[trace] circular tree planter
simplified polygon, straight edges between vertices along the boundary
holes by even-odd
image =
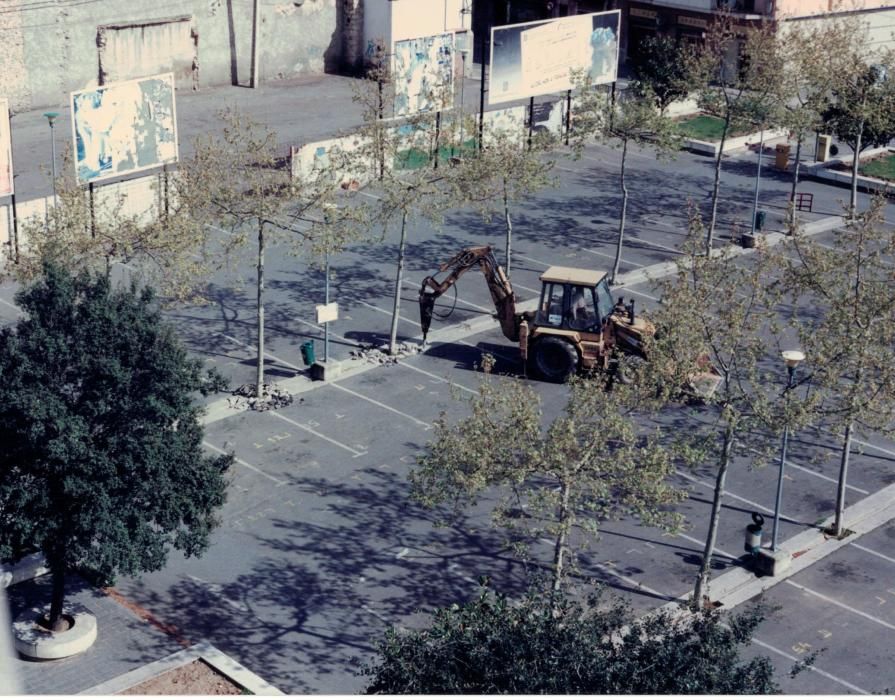
[[[71,604],[64,609],[63,616],[70,624],[69,630],[58,632],[51,631],[39,624],[39,620],[47,614],[47,608],[35,607],[22,613],[13,624],[13,630],[16,650],[25,657],[42,660],[60,659],[77,654],[86,650],[95,642],[97,635],[97,624],[95,616],[84,606],[77,604]]]

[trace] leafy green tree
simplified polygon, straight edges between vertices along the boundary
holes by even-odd
[[[849,216],[855,217],[857,205],[857,179],[860,166],[860,154],[868,147],[886,145],[895,135],[895,52],[891,52],[871,63],[870,59],[856,59],[854,69],[839,79],[833,89],[833,99],[823,113],[824,121],[837,137],[851,147],[853,152],[851,192]]]
[[[790,201],[794,203],[799,180],[802,147],[806,134],[826,128],[823,111],[828,107],[833,88],[859,63],[858,55],[866,41],[867,30],[853,17],[830,16],[819,22],[810,23],[794,22],[782,22],[774,38],[776,45],[775,51],[780,55],[785,67],[779,89],[782,125],[788,127],[796,138]],[[797,225],[797,211],[793,208],[789,228],[794,229]]]
[[[740,656],[767,612],[759,605],[739,614],[722,617],[717,611],[701,611],[689,616],[660,611],[639,619],[619,600],[604,601],[597,592],[581,603],[558,591],[550,595],[534,588],[518,602],[484,588],[474,601],[435,610],[430,626],[419,631],[400,631],[390,627],[378,644],[379,658],[375,665],[365,667],[362,674],[370,679],[366,694],[516,694],[537,695],[608,694],[617,695],[764,694],[779,693],[771,660],[763,656],[745,660]]]
[[[634,145],[652,149],[657,158],[670,157],[679,146],[679,137],[672,122],[656,105],[656,99],[648,86],[634,86],[628,95],[624,93],[616,100],[609,100],[601,86],[594,86],[579,78],[576,85],[579,103],[573,129],[573,144],[576,154],[580,153],[588,140],[597,136],[621,148],[619,184],[622,195],[619,214],[619,224],[616,243],[616,252],[609,283],[614,284],[618,276],[621,261],[629,195],[627,180],[627,158],[630,146]]]
[[[433,437],[418,460],[420,467],[411,473],[412,494],[427,507],[448,503],[456,516],[475,504],[485,492],[498,498],[492,510],[492,520],[521,551],[532,537],[547,536],[553,541],[552,572],[554,589],[558,589],[574,564],[576,542],[584,546],[597,533],[600,521],[631,514],[645,524],[675,530],[681,518],[664,507],[680,501],[684,495],[665,481],[673,471],[674,453],[659,444],[658,436],[641,434],[632,418],[628,392],[619,387],[608,393],[598,381],[572,380],[565,411],[542,431],[539,397],[530,387],[516,379],[493,380],[487,372],[476,395],[467,399],[469,415],[452,424],[444,413],[436,420]],[[583,537],[570,538],[574,529]]]
[[[668,36],[660,35],[646,38],[641,45],[640,54],[632,66],[635,80],[632,86],[641,96],[652,98],[663,115],[671,103],[687,97],[691,91],[685,55],[678,41]]]
[[[294,179],[281,155],[275,133],[262,124],[228,108],[219,114],[223,127],[220,133],[203,135],[196,140],[194,155],[182,163],[177,186],[177,196],[196,227],[206,228],[211,225],[225,228],[229,235],[221,244],[222,255],[229,257],[234,250],[249,245],[254,239],[256,266],[256,319],[257,353],[256,396],[261,401],[265,396],[265,257],[268,244],[285,242],[293,254],[310,253],[317,258],[327,253],[336,254],[350,241],[362,238],[366,225],[363,207],[332,207],[339,199],[340,172],[344,170],[344,159],[334,156],[326,166]],[[336,212],[325,222],[323,215],[324,209]]]
[[[722,132],[715,161],[714,176],[711,199],[711,214],[706,232],[705,251],[711,253],[716,226],[724,145],[732,130],[748,126],[772,127],[779,119],[779,88],[785,68],[774,39],[775,28],[769,22],[743,27],[727,12],[720,12],[709,26],[702,44],[687,55],[689,78],[701,109],[723,121]],[[733,55],[738,57],[740,66],[732,65],[729,59]]]
[[[656,335],[645,344],[648,361],[640,368],[643,383],[671,397],[682,387],[704,385],[706,371],[717,377],[717,388],[709,395],[703,390],[704,415],[688,414],[692,419],[681,432],[689,446],[688,459],[695,464],[715,464],[715,483],[707,536],[692,601],[694,606],[701,606],[707,596],[711,563],[717,536],[726,479],[735,457],[742,456],[759,465],[777,445],[775,435],[783,424],[794,427],[804,422],[808,406],[800,401],[781,401],[784,379],[778,354],[787,330],[777,315],[782,293],[781,286],[772,282],[780,277],[774,258],[760,246],[746,264],[737,264],[731,250],[722,248],[709,256],[700,254],[705,230],[698,212],[691,208],[690,229],[676,275],[660,282],[661,305],[650,317],[656,325]]]
[[[93,195],[75,179],[69,153],[64,153],[65,164],[56,182],[56,204],[49,208],[47,218],[37,217],[20,220],[16,254],[7,271],[22,284],[42,276],[44,261],[53,260],[73,271],[88,270],[108,273],[113,262],[126,264],[143,283],[156,287],[163,296],[173,301],[194,298],[215,268],[215,261],[207,255],[210,229],[203,225],[197,225],[191,211],[175,195],[177,172],[166,172],[158,175],[151,188],[155,204],[140,214],[130,212],[125,197],[114,193],[117,185],[96,186]]]
[[[545,152],[553,140],[541,133],[534,136],[531,147],[526,147],[520,135],[498,130],[486,136],[481,149],[464,156],[456,167],[453,179],[459,190],[458,203],[470,203],[477,207],[486,221],[491,219],[496,209],[502,211],[505,227],[505,273],[510,276],[512,264],[512,229],[511,205],[525,200],[534,193],[553,184],[555,180],[550,175],[554,162],[545,157]]]
[[[52,599],[47,626],[57,630],[62,622],[65,575],[81,566],[105,578],[161,569],[171,548],[196,557],[208,547],[209,534],[218,522],[214,512],[224,503],[226,484],[223,474],[233,460],[228,456],[206,457],[202,449],[203,432],[194,396],[223,388],[221,376],[202,370],[200,359],[190,359],[170,327],[162,321],[151,289],[112,289],[106,276],[82,272],[75,276],[54,265],[46,265],[44,276],[15,297],[26,314],[15,326],[0,330],[0,557],[7,558],[35,548],[43,552],[52,576]]]
[[[451,167],[434,167],[438,160],[433,156],[442,148],[449,150],[450,129],[443,140],[436,144],[436,114],[429,112],[416,113],[400,120],[386,120],[394,112],[395,86],[394,78],[380,59],[355,88],[354,100],[361,106],[363,123],[359,133],[359,147],[347,155],[350,171],[363,173],[362,177],[371,183],[370,194],[377,199],[375,203],[367,206],[369,220],[381,226],[384,238],[390,226],[397,225],[399,229],[392,317],[389,332],[388,352],[393,355],[397,350],[397,338],[407,243],[411,227],[416,220],[423,219],[436,226],[442,224],[444,212],[456,203],[455,172]],[[444,99],[433,92],[429,101],[433,103],[444,103]]]
[[[873,433],[892,433],[895,422],[895,297],[892,293],[892,257],[895,253],[895,234],[883,224],[885,198],[876,197],[868,211],[850,220],[847,226],[835,231],[832,246],[823,245],[797,233],[781,254],[781,264],[785,265],[787,288],[792,297],[810,305],[813,314],[798,319],[798,334],[806,355],[811,381],[819,397],[815,412],[826,427],[842,438],[833,534],[841,537],[845,531],[844,512],[848,470],[853,441]]]

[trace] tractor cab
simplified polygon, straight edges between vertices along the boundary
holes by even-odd
[[[541,275],[542,289],[535,324],[540,327],[551,328],[597,334],[601,333],[604,325],[615,310],[605,271],[552,266]]]

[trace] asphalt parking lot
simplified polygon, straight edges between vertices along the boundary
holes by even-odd
[[[313,305],[322,301],[321,273],[274,250],[269,256],[268,379],[303,388],[289,407],[270,412],[219,412],[207,423],[207,448],[235,452],[230,494],[210,551],[199,561],[173,556],[163,571],[118,583],[118,590],[193,641],[205,638],[288,693],[352,693],[364,684],[355,674],[387,624],[414,625],[421,612],[470,597],[483,574],[508,591],[523,587],[527,569],[488,525],[484,506],[449,528],[434,528],[435,516],[409,500],[407,476],[440,411],[459,416],[463,408],[450,395],[450,382],[469,395],[480,380],[475,368],[484,351],[498,356],[497,372],[517,373],[516,350],[496,329],[464,335],[462,325],[489,318],[492,304],[476,270],[460,282],[455,313],[440,325],[458,328],[458,338],[389,366],[369,368],[324,385],[304,383],[299,343],[314,337],[321,355],[320,329],[313,322]],[[771,589],[764,597],[784,607],[759,630],[755,652],[770,654],[786,693],[880,692],[893,686],[893,525],[890,521]],[[536,198],[517,214],[513,282],[523,300],[537,294],[539,274],[551,263],[606,269],[612,263],[614,230],[613,151],[589,150],[590,159],[563,164],[561,186]],[[696,576],[710,502],[712,470],[680,471],[675,482],[691,494],[680,507],[691,526],[673,537],[630,521],[606,523],[592,553],[582,559],[582,577],[600,580],[642,612],[688,593]],[[643,154],[643,177],[653,177],[633,207],[622,273],[673,258],[682,240],[686,197],[705,196],[705,163],[683,153],[678,163],[658,166]],[[393,231],[383,243],[359,246],[335,261],[334,294],[344,313],[333,327],[332,357],[346,361],[358,343],[383,343],[389,326]],[[175,310],[169,314],[191,348],[230,377],[233,386],[254,381],[252,288],[234,290],[221,278],[213,305]],[[792,437],[784,496],[781,541],[813,527],[831,509],[835,491],[837,436],[809,431]],[[500,226],[475,224],[470,214],[460,213],[439,232],[422,225],[413,229],[399,336],[409,340],[419,335],[415,302],[420,280],[465,245],[502,242]],[[713,576],[737,569],[751,512],[771,512],[776,481],[773,469],[757,468],[745,457],[734,464],[728,481]],[[849,505],[893,484],[894,442],[872,436],[852,458]],[[726,230],[748,214],[750,183],[748,155],[726,175]],[[658,302],[653,284],[641,282],[619,290],[647,310]],[[559,386],[532,381],[548,412],[559,410],[566,390]],[[815,669],[790,680],[785,675],[795,659],[827,646]],[[11,285],[0,286],[0,319],[7,324],[16,318]],[[768,197],[779,197],[787,183],[769,178]],[[810,184],[832,201],[842,191]],[[453,302],[445,296],[440,307],[445,312]],[[248,254],[242,275],[252,266]]]

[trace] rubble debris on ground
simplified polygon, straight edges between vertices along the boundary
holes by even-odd
[[[379,346],[371,344],[361,344],[357,350],[350,350],[349,355],[353,358],[365,360],[369,363],[382,365],[395,364],[400,360],[412,355],[419,353],[422,349],[422,345],[416,343],[405,342],[396,344],[396,351],[394,355],[390,355],[388,351],[389,347],[387,343]]]
[[[234,398],[228,399],[228,405],[233,408],[242,410],[246,409],[260,411],[264,411],[286,407],[293,403],[294,398],[291,394],[275,385],[263,384],[262,389],[262,398],[257,398],[256,384],[244,384],[231,392]]]

